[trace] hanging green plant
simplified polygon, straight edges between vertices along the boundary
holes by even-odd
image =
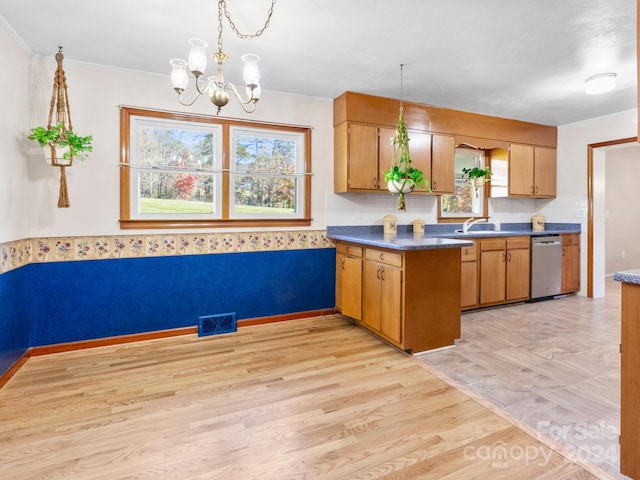
[[[91,144],[92,140],[92,136],[81,136],[66,128],[62,122],[48,128],[44,127],[36,127],[32,128],[31,133],[27,138],[31,140],[35,140],[46,150],[52,147],[68,147],[63,149],[62,158],[70,163],[74,159],[84,160],[88,158],[87,152],[91,152],[92,148]]]
[[[463,168],[462,173],[472,184],[476,185],[479,178],[482,184],[483,183],[489,180],[491,175],[490,169],[489,167],[485,168],[474,167],[472,168]]]
[[[412,192],[416,188],[422,188],[427,191],[431,191],[428,186],[428,181],[421,170],[411,166],[412,162],[409,151],[409,142],[410,140],[404,119],[401,105],[396,132],[392,140],[393,149],[392,164],[390,169],[383,172],[385,181],[388,189],[392,194],[398,194],[398,210],[405,211],[406,207],[404,194]]]

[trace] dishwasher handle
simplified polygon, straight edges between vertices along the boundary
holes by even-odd
[[[562,245],[562,238],[559,236],[550,236],[546,237],[536,237],[532,238],[532,246],[540,247],[541,246],[553,246]]]

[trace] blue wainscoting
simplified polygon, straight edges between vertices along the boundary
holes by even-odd
[[[240,253],[39,263],[28,265],[31,270],[29,292],[30,347],[178,328],[197,325],[199,316],[230,312],[236,312],[239,325],[243,319],[332,308],[335,304],[335,248]]]
[[[29,283],[28,279],[30,266],[27,265],[0,275],[0,375],[5,372],[29,349],[28,292]]]

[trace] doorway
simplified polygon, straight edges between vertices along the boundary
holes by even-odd
[[[604,296],[605,286],[605,265],[604,254],[596,257],[595,252],[604,252],[605,232],[605,162],[607,148],[637,142],[637,136],[621,139],[608,141],[588,145],[588,188],[587,249],[587,297],[591,298]]]

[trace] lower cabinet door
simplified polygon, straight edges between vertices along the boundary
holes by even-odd
[[[502,302],[505,300],[506,276],[506,250],[481,251],[480,294],[480,304],[487,304],[497,302]]]
[[[381,271],[382,265],[376,262],[369,261],[365,261],[364,269],[363,308],[363,314],[362,318],[363,322],[373,329],[379,332],[381,329],[381,303],[380,299],[381,291]]]
[[[530,250],[528,249],[513,249],[507,251],[507,279],[506,300],[510,300],[525,299],[529,297],[530,291]]]
[[[461,264],[461,308],[469,308],[478,304],[478,286],[477,265],[477,261],[463,261]]]
[[[362,318],[362,259],[341,255],[337,255],[338,263],[336,267],[338,273],[336,277],[337,281],[336,303],[343,315],[359,320]]]
[[[381,294],[379,299],[381,303],[381,323],[380,330],[382,334],[397,342],[402,342],[402,270],[397,268],[386,265],[381,265]]]

